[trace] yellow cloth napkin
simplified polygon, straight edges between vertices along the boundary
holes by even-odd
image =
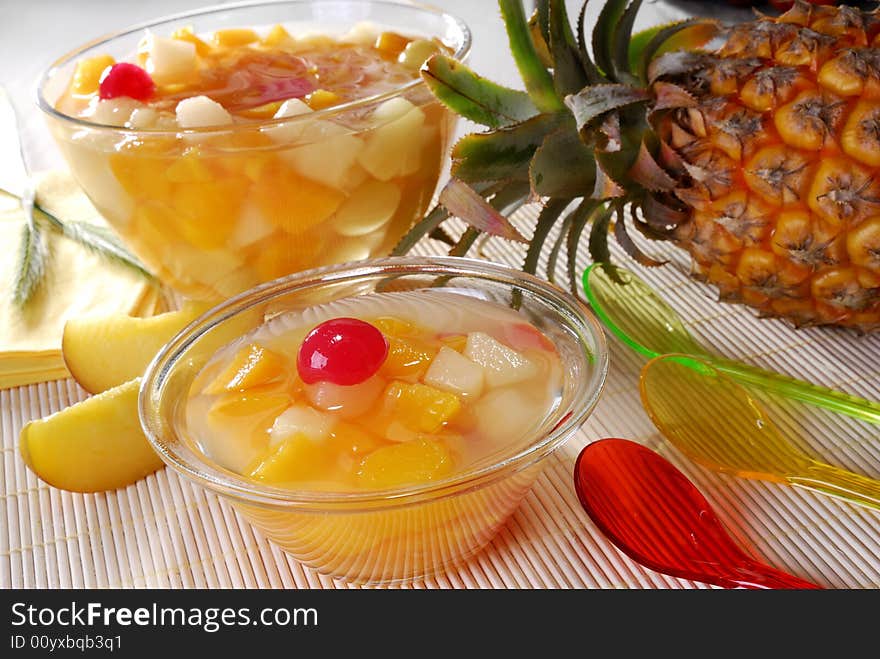
[[[44,281],[33,297],[22,310],[12,304],[11,299],[21,233],[25,218],[17,199],[0,195],[0,243],[6,247],[4,256],[0,260],[0,389],[68,377],[61,350],[63,328],[67,319],[78,315],[123,313],[141,316],[152,315],[162,308],[162,297],[159,289],[138,273],[89,250],[47,227],[44,232],[49,254]],[[84,221],[107,225],[67,172],[51,171],[38,177],[37,196],[40,205],[63,221]]]

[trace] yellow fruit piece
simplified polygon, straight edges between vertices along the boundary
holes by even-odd
[[[204,249],[220,248],[226,245],[239,217],[241,207],[249,186],[247,181],[235,177],[204,182],[188,182],[175,185],[172,207],[178,215],[177,228],[180,234],[193,246]]]
[[[363,487],[380,489],[408,485],[416,485],[442,479],[453,471],[454,462],[450,451],[443,443],[425,438],[382,447],[372,452],[362,460],[357,475],[358,483]]]
[[[86,315],[69,319],[65,324],[62,336],[62,354],[66,365],[72,376],[82,388],[93,394],[102,392],[142,375],[148,364],[166,342],[209,307],[205,304],[189,302],[182,309],[144,318],[118,314],[107,316]]]
[[[252,108],[241,110],[236,114],[253,119],[266,119],[274,117],[284,101],[275,101]]]
[[[158,151],[162,148],[160,144],[143,145],[127,144],[110,156],[110,168],[125,191],[135,199],[146,200],[165,201],[169,199],[172,189],[172,182],[165,176],[165,171],[175,159],[160,155]]]
[[[383,316],[369,321],[383,333],[382,334],[400,337],[414,336],[423,333],[424,330],[410,322],[396,317],[388,316]]]
[[[233,391],[244,391],[270,382],[284,375],[286,371],[286,364],[283,357],[255,343],[251,343],[238,351],[225,369],[204,389],[204,393],[213,395]]]
[[[19,441],[20,453],[27,466],[44,481],[57,488],[77,492],[98,492],[124,487],[158,470],[163,464],[146,439],[139,423],[137,406],[140,377],[70,406],[47,417],[29,422],[22,429]]]
[[[344,195],[333,188],[300,176],[285,168],[278,168],[267,171],[254,186],[254,196],[259,208],[267,220],[291,235],[298,236],[329,218],[343,201]]]
[[[391,418],[397,420],[415,432],[436,433],[461,409],[461,402],[456,395],[424,384],[395,381],[388,384],[384,393],[383,407]]]
[[[315,111],[334,106],[338,104],[342,101],[342,97],[330,91],[319,89],[312,92],[305,97],[305,101],[310,108]]]
[[[246,475],[258,481],[273,485],[292,484],[305,481],[324,481],[333,477],[335,462],[333,454],[323,442],[318,442],[301,435],[294,435],[273,449],[266,455],[259,458],[246,469]]]
[[[277,24],[273,26],[262,40],[264,45],[276,48],[283,48],[293,45],[294,41],[288,31],[281,24]]]
[[[165,174],[168,180],[174,183],[207,182],[211,181],[215,178],[215,174],[208,165],[203,155],[196,149],[191,149],[186,152],[180,157],[173,161],[166,171]]]
[[[451,334],[440,337],[441,344],[454,350],[459,353],[463,352],[467,343],[467,335],[463,334]]]
[[[423,375],[438,352],[438,348],[418,339],[408,339],[391,336],[386,336],[389,348],[387,357],[380,369],[380,375],[390,379],[400,378],[405,379],[413,378],[417,379]]]
[[[219,47],[226,48],[234,48],[246,45],[255,42],[259,40],[259,36],[254,30],[247,28],[229,28],[215,31],[212,37],[213,44]]]
[[[114,58],[107,54],[104,54],[80,60],[77,64],[72,78],[71,87],[71,93],[78,95],[90,95],[98,92],[101,78],[105,70],[116,62]]]
[[[208,414],[215,417],[247,417],[272,413],[279,413],[291,405],[292,397],[288,392],[276,384],[269,384],[254,387],[245,391],[229,392],[219,397],[212,405]]]
[[[198,55],[203,56],[208,54],[212,51],[212,47],[206,42],[195,35],[192,27],[186,26],[174,30],[171,34],[171,38],[188,42],[194,45]]]
[[[410,39],[397,33],[385,31],[379,34],[374,45],[375,49],[388,58],[397,59],[410,42]]]

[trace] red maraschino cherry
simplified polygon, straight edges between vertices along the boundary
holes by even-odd
[[[154,94],[156,86],[148,72],[142,68],[134,64],[126,62],[120,62],[112,65],[107,73],[102,77],[99,87],[99,97],[103,100],[124,96],[143,101],[147,100]]]
[[[381,331],[370,323],[358,319],[342,317],[328,320],[320,324],[310,331],[303,341],[298,354],[297,367],[301,379],[307,384],[324,381],[346,386],[358,384],[365,381],[377,372],[387,357],[388,351],[388,343]]]

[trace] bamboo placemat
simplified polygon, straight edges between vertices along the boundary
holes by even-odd
[[[694,481],[718,512],[725,525],[748,551],[763,561],[830,588],[868,589],[880,587],[880,513],[842,501],[780,485],[719,474],[700,468],[663,441],[641,407],[637,385],[642,360],[609,335],[611,366],[602,400],[581,430],[550,458],[535,487],[488,547],[464,566],[404,587],[465,589],[622,588],[697,589],[709,586],[658,574],[630,560],[609,543],[581,509],[572,486],[572,468],[579,449],[595,439],[612,436],[635,439],[668,457]],[[25,468],[16,448],[21,425],[86,397],[71,379],[0,391],[2,446],[0,524],[0,588],[354,588],[316,573],[283,553],[255,531],[224,502],[165,469],[123,490],[86,495],[63,492],[44,484]],[[670,248],[661,252],[672,264],[654,270],[635,266],[613,246],[615,256],[649,282],[683,316],[696,338],[721,354],[875,400],[880,399],[880,336],[857,337],[851,333],[816,329],[795,331],[779,321],[755,319],[748,309],[715,303],[710,289],[686,277],[687,259]],[[773,418],[810,453],[821,460],[873,477],[880,477],[880,441],[873,426],[845,417],[765,399]],[[482,257],[516,266],[524,258],[521,246],[492,239],[481,246]],[[528,236],[535,218],[535,206],[516,213],[515,222]],[[423,254],[442,253],[442,245],[427,241],[417,249]],[[579,272],[589,263],[585,245],[578,255]],[[561,265],[557,281],[565,282]],[[657,254],[656,243],[646,247]]]

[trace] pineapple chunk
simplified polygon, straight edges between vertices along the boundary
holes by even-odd
[[[459,397],[453,394],[425,384],[393,381],[385,388],[383,409],[393,418],[398,420],[408,428],[417,432],[436,433],[460,411],[461,405]]]
[[[197,51],[195,43],[181,39],[162,37],[149,33],[142,42],[139,51],[145,55],[145,68],[157,85],[164,85],[189,81],[197,71]]]
[[[252,343],[242,348],[238,351],[230,364],[205,388],[204,392],[212,395],[235,391],[244,391],[277,379],[284,375],[286,370],[285,362],[282,357],[260,345]]]
[[[424,383],[445,391],[449,391],[462,396],[475,397],[481,395],[484,385],[484,368],[450,348],[444,345],[431,363],[423,379]]]
[[[333,430],[336,422],[333,416],[317,410],[305,404],[296,404],[287,409],[277,417],[270,431],[270,446],[273,446],[297,436],[306,438],[313,442],[321,442],[327,439]]]
[[[349,237],[366,235],[378,230],[390,221],[396,210],[401,197],[400,188],[393,183],[370,180],[358,187],[338,209],[333,220],[333,227],[339,234]]]
[[[283,442],[271,448],[268,453],[256,459],[245,469],[245,473],[255,480],[273,485],[312,481],[329,480],[335,465],[334,455],[321,443],[316,442],[303,435],[295,434]]]
[[[288,407],[291,402],[290,394],[276,385],[261,385],[245,391],[230,392],[218,398],[212,405],[208,414],[215,417],[244,417],[273,412],[280,412]]]
[[[523,381],[535,376],[538,371],[536,364],[520,353],[512,349],[483,332],[472,332],[468,336],[464,351],[464,356],[483,367],[485,371],[486,384],[492,388],[513,384]]]
[[[80,60],[77,64],[73,76],[71,86],[72,94],[88,96],[98,91],[101,78],[105,70],[115,63],[114,58],[107,54],[102,54]]]
[[[177,104],[175,112],[178,123],[183,128],[196,128],[232,124],[232,117],[222,105],[205,96],[197,96],[184,99]]]
[[[452,454],[443,443],[428,439],[419,439],[413,441],[382,447],[373,451],[362,460],[356,477],[361,486],[371,488],[382,488],[406,485],[414,485],[439,480],[452,472],[454,463]]]
[[[437,352],[436,348],[422,341],[412,338],[402,338],[385,334],[389,347],[388,354],[385,361],[380,369],[380,374],[389,378],[420,378],[429,366]]]
[[[262,39],[262,43],[267,46],[279,48],[289,48],[293,46],[294,40],[287,30],[280,24],[275,24]]]
[[[306,103],[312,110],[316,111],[337,105],[342,101],[342,97],[335,93],[324,89],[318,89],[306,95]]]
[[[234,48],[250,44],[259,40],[259,36],[253,29],[245,28],[227,28],[217,30],[213,33],[212,40],[215,45],[224,48]]]
[[[396,177],[412,174],[420,168],[422,147],[421,134],[425,119],[423,111],[405,99],[398,97],[384,102],[373,112],[372,121],[376,127],[367,138],[365,146],[358,156],[358,162],[375,178],[381,181],[387,181]]]

